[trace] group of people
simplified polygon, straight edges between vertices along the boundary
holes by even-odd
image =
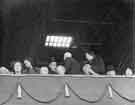
[[[58,65],[56,60],[55,59],[51,60],[47,66],[37,67],[33,67],[32,60],[27,58],[23,60],[23,64],[21,61],[15,61],[11,63],[12,70],[9,70],[5,67],[0,67],[0,73],[3,74],[63,74],[61,75],[68,74],[93,74],[95,75],[100,74],[104,74],[105,72],[104,62],[102,58],[101,57],[96,55],[92,50],[91,52],[87,52],[83,55],[85,55],[85,61],[82,63],[78,62],[73,56],[71,52],[65,52],[64,55],[63,60],[64,58],[64,63],[59,65]]]
[[[11,63],[11,67],[12,69],[10,70],[5,67],[0,67],[0,74],[41,74],[45,75],[50,74],[58,74],[62,75],[67,74],[78,74],[95,75],[101,75],[103,74],[114,75],[116,74],[115,70],[111,70],[106,73],[104,62],[102,58],[103,57],[101,57],[97,55],[92,51],[88,52],[86,52],[84,53],[85,57],[85,59],[83,63],[78,62],[73,56],[71,52],[65,52],[63,58],[64,60],[63,64],[58,64],[56,60],[52,58],[48,65],[43,66],[39,67],[34,67],[31,59],[29,58],[24,59],[23,62],[19,61],[15,61]],[[125,72],[127,72],[127,74],[132,74],[131,70],[129,69]]]

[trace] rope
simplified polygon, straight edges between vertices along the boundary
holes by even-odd
[[[17,87],[17,83],[16,82],[16,86],[13,91],[8,97],[5,101],[1,102],[0,105],[3,105],[8,103],[12,98],[15,94],[16,92]]]
[[[45,103],[49,104],[55,101],[62,95],[63,91],[59,91],[56,96],[55,98],[49,100],[43,101],[41,101],[33,96],[27,91],[26,90],[22,85],[23,84],[20,84],[22,89],[30,98],[39,103]],[[64,87],[62,85],[62,89],[59,90],[63,90]]]
[[[115,89],[113,88],[111,84],[110,85],[112,89],[118,96],[127,101],[133,103],[135,102],[135,99],[130,99],[126,97],[125,97],[121,94]]]
[[[83,98],[73,90],[71,86],[67,83],[66,82],[67,85],[74,95],[78,97],[79,99],[88,103],[97,103],[101,101],[103,99],[107,92],[107,87],[105,88],[103,93],[102,94],[98,99],[94,100],[88,100]]]

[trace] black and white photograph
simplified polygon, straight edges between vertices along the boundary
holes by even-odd
[[[0,105],[135,105],[135,0],[0,0]]]

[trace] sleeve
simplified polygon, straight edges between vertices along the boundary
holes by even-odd
[[[71,71],[71,64],[72,64],[70,60],[66,59],[68,60],[66,60],[64,65],[66,70],[66,74],[69,74]]]
[[[92,68],[96,73],[103,74],[105,73],[104,61],[103,61],[102,57],[98,56],[97,56],[95,61],[92,67]]]
[[[104,62],[102,58],[103,57],[98,57],[98,65],[99,73],[104,74],[105,72],[105,67]]]

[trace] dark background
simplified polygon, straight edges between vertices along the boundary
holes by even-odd
[[[5,0],[1,0],[0,7],[0,58],[1,56],[0,63],[2,65],[9,65],[10,62],[15,59],[24,59],[24,57],[28,56],[32,57],[35,62],[35,64],[39,65],[46,64],[50,56],[57,56],[59,60],[63,55],[63,54],[66,49],[58,49],[46,48],[44,45],[45,38],[48,33],[67,33],[71,34],[74,38],[74,43],[78,48],[71,50],[76,58],[81,61],[83,58],[83,50],[86,49],[94,50],[98,54],[102,56],[104,60],[106,65],[111,64],[122,69],[119,70],[122,70],[128,66],[132,64],[133,60],[133,29],[132,25],[133,21],[132,19],[133,15],[133,5],[132,0]]]

